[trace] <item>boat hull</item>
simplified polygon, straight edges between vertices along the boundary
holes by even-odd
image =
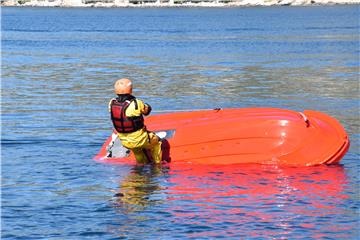
[[[189,164],[213,164],[218,165],[229,164],[252,163],[300,166],[307,166],[338,163],[348,150],[349,146],[349,139],[344,129],[337,120],[321,112],[306,110],[302,113],[289,110],[270,108],[245,108],[243,109],[219,109],[204,111],[174,113],[155,115],[147,118],[146,123],[148,130],[157,132],[161,135],[166,133],[163,143],[164,158],[173,164],[185,163]],[[95,159],[102,162],[117,163],[135,163],[135,159],[132,153],[124,149],[118,154],[109,155],[109,145],[121,145],[120,140],[114,141],[118,138],[115,131],[113,135],[109,137]]]

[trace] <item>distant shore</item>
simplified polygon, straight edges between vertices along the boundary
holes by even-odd
[[[107,7],[111,8],[122,7],[230,7],[253,6],[298,6],[321,5],[351,4],[360,4],[360,0],[1,0],[1,6],[37,7]]]

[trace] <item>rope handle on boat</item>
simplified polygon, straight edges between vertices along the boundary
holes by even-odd
[[[301,116],[305,122],[306,123],[306,127],[309,127],[310,126],[310,122],[306,115],[304,113],[300,112],[298,112]]]

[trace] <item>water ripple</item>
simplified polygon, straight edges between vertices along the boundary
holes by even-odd
[[[195,9],[112,9],[2,8],[2,104],[1,108],[2,208],[2,239],[8,239],[232,239],[295,239],[356,239],[358,235],[358,194],[359,140],[358,13],[356,5],[323,7]],[[312,109],[326,112],[339,120],[348,132],[352,145],[341,165],[304,168],[280,168],[276,166],[262,166],[240,165],[217,167],[198,166],[164,167],[98,164],[92,159],[112,130],[107,109],[108,100],[113,96],[112,86],[115,79],[124,76],[134,79],[135,95],[152,105],[154,110],[175,109],[199,109],[219,107],[277,107],[297,110]]]

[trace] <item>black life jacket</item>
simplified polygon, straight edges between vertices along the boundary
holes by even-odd
[[[127,107],[134,101],[135,107],[135,109],[138,109],[138,105],[137,102],[135,98],[132,98],[134,99],[124,101],[120,101],[117,99],[113,99],[111,103],[111,117],[114,127],[118,133],[129,133],[134,132],[144,127],[144,119],[142,115],[134,117],[127,117],[125,112],[126,112]]]

